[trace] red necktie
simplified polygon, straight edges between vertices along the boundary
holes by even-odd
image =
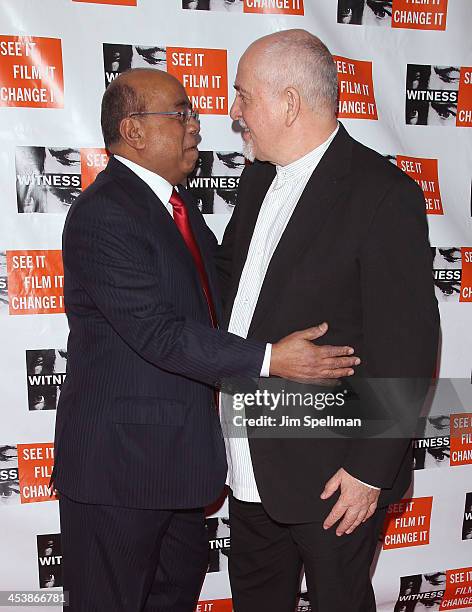
[[[192,231],[189,220],[186,205],[180,196],[174,188],[169,201],[173,208],[173,218],[193,258],[198,271],[201,283],[207,302],[210,316],[213,327],[217,327],[217,319],[206,272],[199,248]]]

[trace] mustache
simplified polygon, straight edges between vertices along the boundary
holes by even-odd
[[[241,128],[246,129],[248,129],[247,125],[243,119],[241,118],[237,120],[239,121],[238,122]]]

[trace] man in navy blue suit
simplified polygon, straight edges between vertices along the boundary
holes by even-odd
[[[208,549],[203,508],[221,495],[226,475],[225,451],[215,401],[215,387],[222,378],[232,376],[256,377],[270,374],[296,379],[348,376],[356,362],[349,347],[319,347],[311,342],[326,332],[326,325],[294,333],[272,345],[242,338],[216,328],[220,309],[212,258],[217,243],[187,191],[180,184],[193,169],[198,157],[199,121],[180,82],[163,71],[143,69],[129,71],[114,80],[102,97],[102,128],[106,147],[113,154],[106,169],[70,208],[63,233],[64,299],[70,328],[67,375],[57,411],[53,483],[59,495],[64,566],[64,591],[69,591],[71,612],[193,611],[206,570]]]

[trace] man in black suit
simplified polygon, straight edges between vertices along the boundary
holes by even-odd
[[[329,329],[321,341],[353,345],[362,362],[351,381],[362,411],[378,419],[377,399],[384,402],[383,408],[406,433],[393,439],[344,435],[322,439],[309,438],[298,431],[293,437],[262,436],[250,428],[246,437],[228,434],[227,451],[229,468],[231,539],[229,568],[235,612],[249,612],[269,609],[273,612],[292,612],[303,563],[312,607],[317,612],[375,612],[375,600],[368,571],[387,504],[400,498],[410,484],[412,464],[410,436],[436,362],[438,335],[438,310],[434,294],[424,197],[416,183],[378,154],[352,139],[337,119],[337,70],[331,54],[321,41],[304,30],[291,30],[266,36],[252,44],[240,59],[235,84],[236,96],[231,111],[232,120],[238,121],[243,131],[245,154],[256,163],[246,168],[241,177],[237,205],[224,236],[219,261],[228,330],[253,340],[275,340],[316,320],[328,321]],[[399,393],[401,401],[392,400]]]
[[[311,342],[324,332],[318,327],[296,333],[271,347],[257,340],[246,340],[216,328],[220,307],[215,287],[215,272],[211,260],[217,242],[185,189],[178,186],[193,169],[198,156],[199,121],[180,82],[163,71],[139,69],[123,73],[107,88],[102,101],[102,127],[105,144],[113,155],[107,167],[70,208],[63,233],[64,295],[69,327],[67,378],[61,393],[56,422],[54,484],[59,493],[64,569],[64,590],[69,592],[71,612],[194,611],[209,555],[203,508],[221,494],[226,474],[224,444],[215,403],[214,385],[225,376],[257,376],[269,372],[296,378],[323,376],[327,369],[333,377],[350,373],[356,361],[349,347],[317,347]]]

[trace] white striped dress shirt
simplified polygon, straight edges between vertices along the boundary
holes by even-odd
[[[250,244],[246,261],[242,272],[236,297],[233,306],[229,326],[229,331],[241,337],[246,338],[270,261],[310,177],[338,131],[338,126],[325,142],[301,158],[285,166],[276,166],[276,175],[266,194],[259,213]],[[228,476],[227,482],[236,498],[243,501],[254,502],[261,502],[254,475],[247,436],[237,437],[229,435],[227,441]],[[223,421],[223,427],[228,431]]]

